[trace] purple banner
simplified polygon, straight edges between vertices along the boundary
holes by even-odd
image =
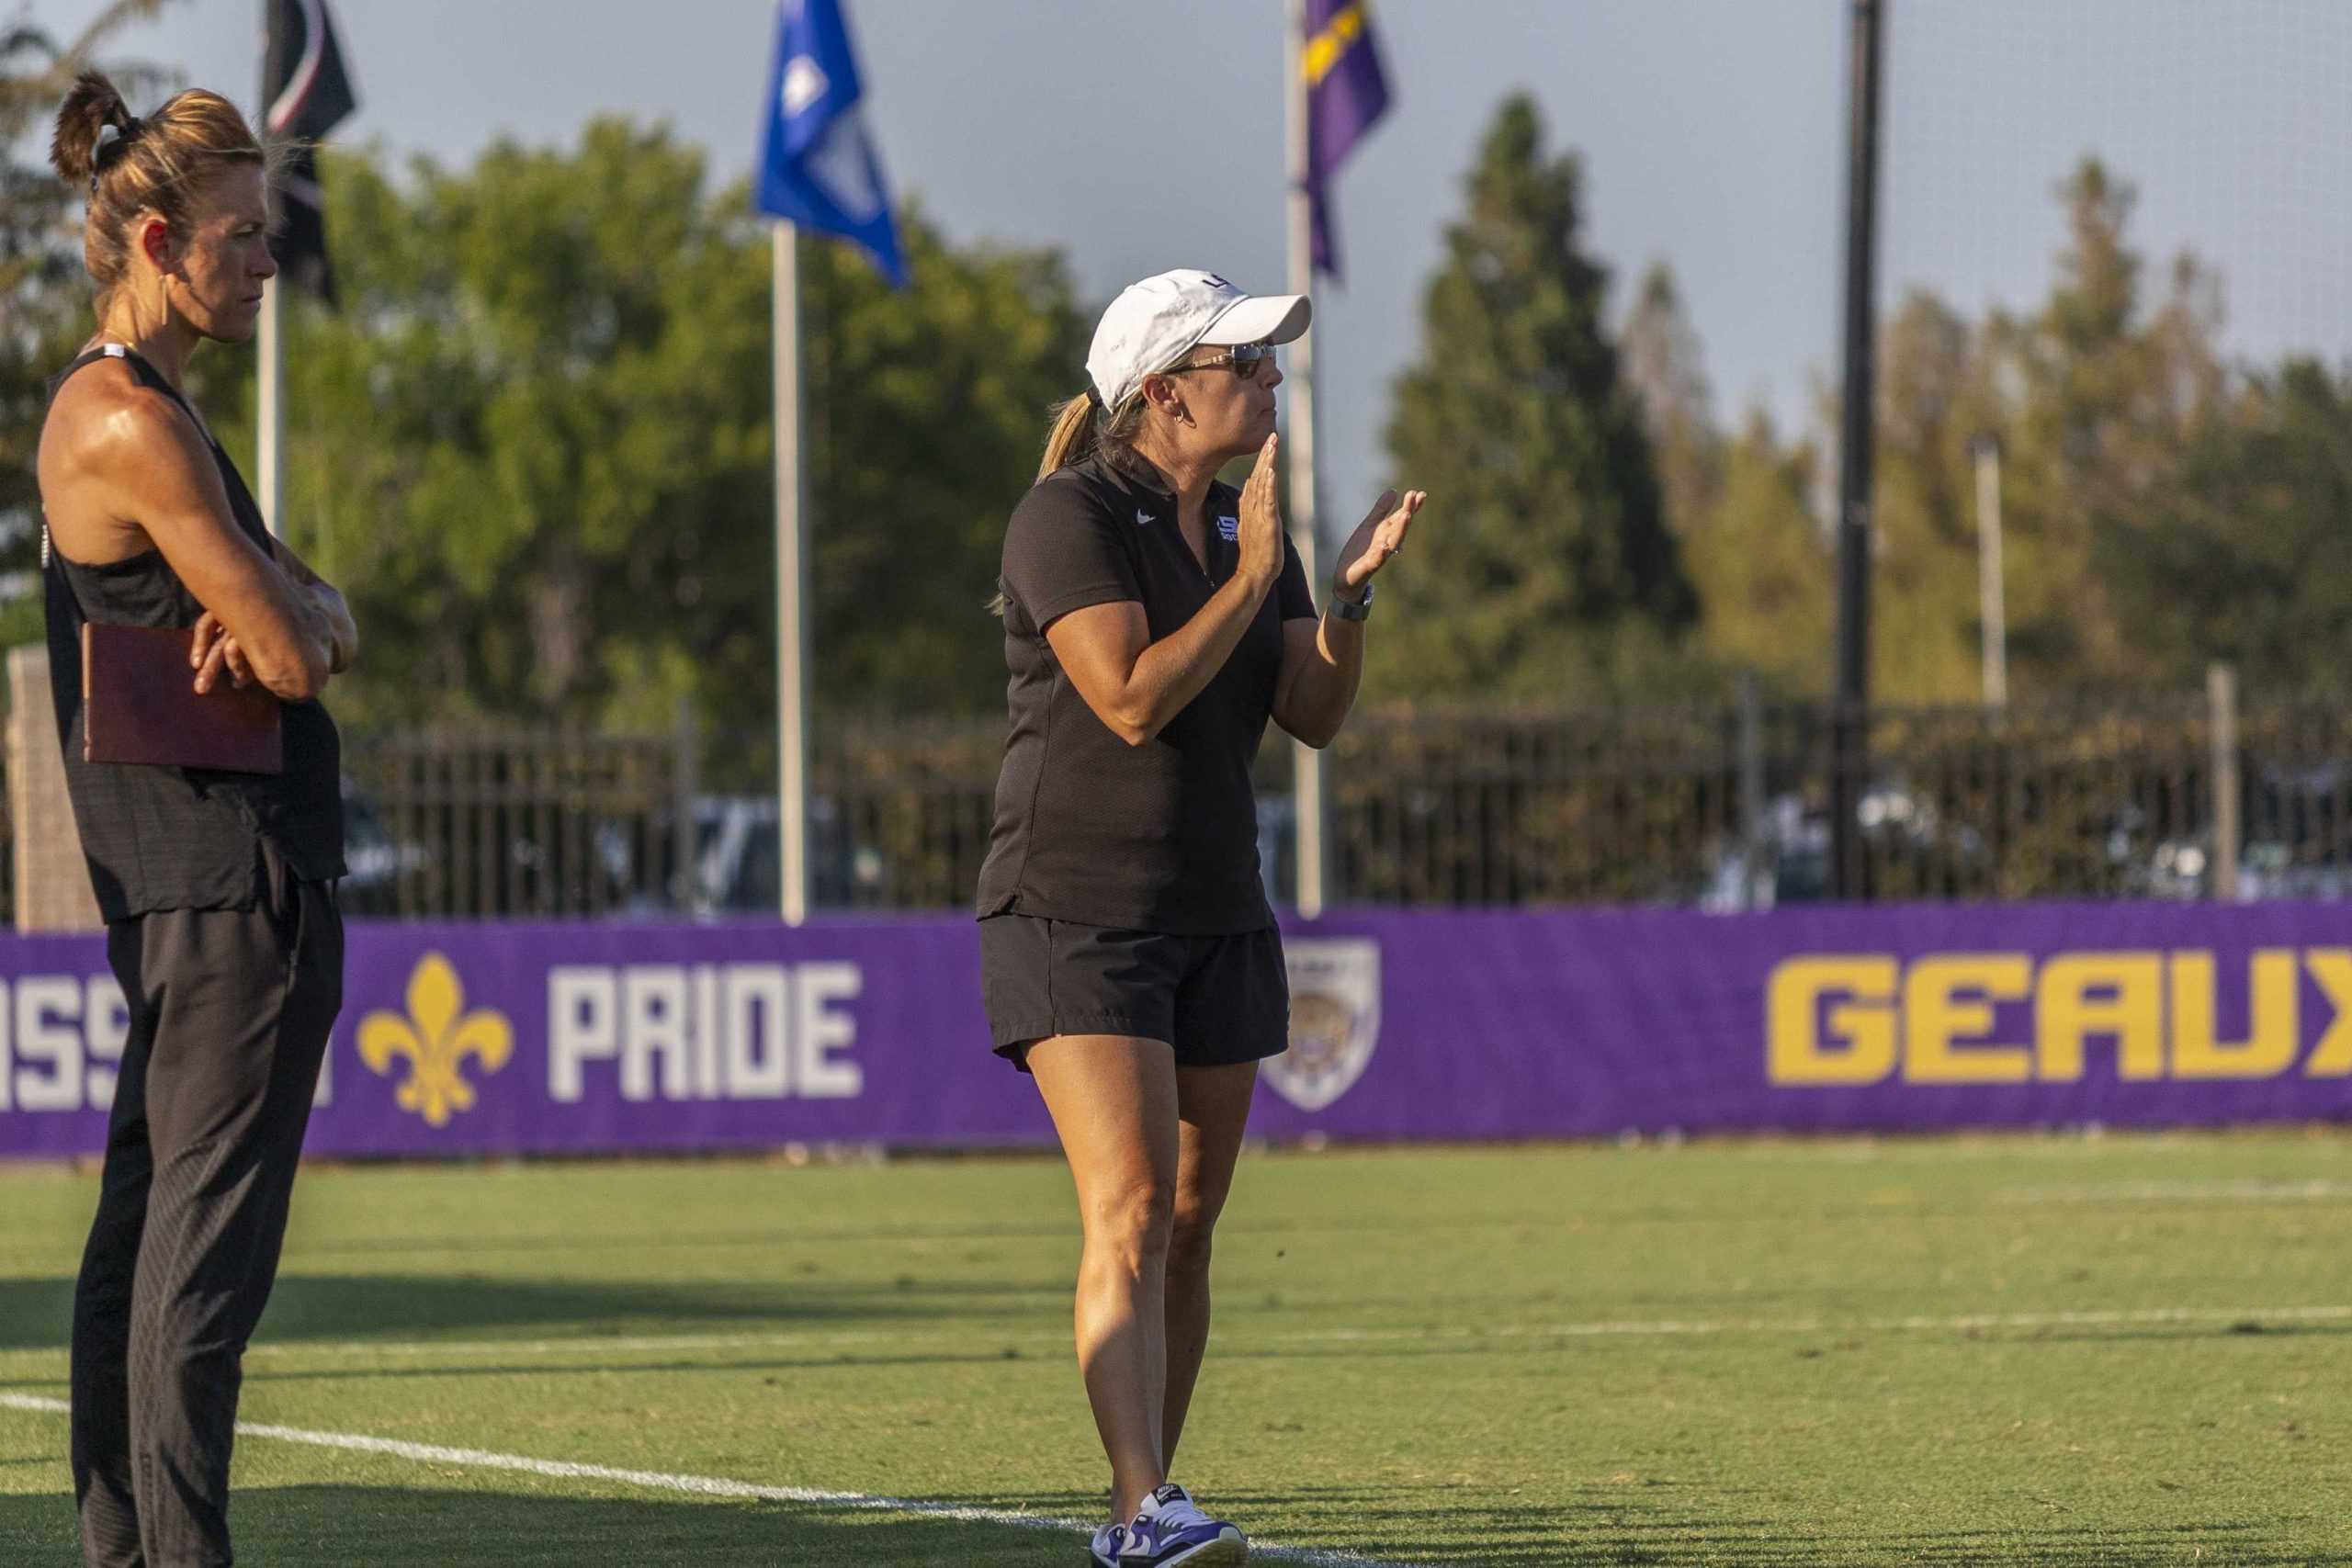
[[[1289,931],[1294,1044],[1266,1066],[1252,1128],[1275,1138],[1456,1139],[1612,1135],[1622,1132],[1850,1131],[2088,1123],[2156,1125],[2338,1119],[2352,1113],[2352,906],[2137,904],[1831,908],[1729,917],[1656,910],[1351,912]],[[576,1153],[862,1142],[910,1146],[1035,1145],[1052,1136],[1033,1087],[989,1052],[978,1005],[977,930],[962,918],[808,925],[355,924],[345,998],[307,1146],[322,1156]],[[0,1157],[74,1156],[99,1151],[126,1023],[99,938],[0,938]]]

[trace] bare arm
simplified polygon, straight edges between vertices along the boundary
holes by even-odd
[[[1103,723],[1130,745],[1145,745],[1205,688],[1226,663],[1257,614],[1272,579],[1253,581],[1237,571],[1183,626],[1157,643],[1150,642],[1144,607],[1133,600],[1088,606],[1058,617],[1046,630],[1046,639],[1080,694]]]
[[[1300,617],[1283,622],[1284,649],[1272,716],[1283,730],[1313,748],[1322,749],[1335,738],[1351,710],[1360,684],[1364,640],[1364,623],[1341,619],[1327,612],[1318,621]]]
[[[357,636],[355,621],[340,592],[321,579],[282,539],[272,538],[270,560],[295,584],[303,606],[315,617],[327,643],[329,674],[340,674],[349,669],[356,654]],[[241,688],[256,678],[242,646],[216,615],[208,609],[199,617],[194,628],[190,655],[198,692],[209,691],[224,672]]]
[[[1283,622],[1284,650],[1272,711],[1274,721],[1292,737],[1319,750],[1334,739],[1351,709],[1360,684],[1366,623],[1340,618],[1328,608],[1318,622],[1300,617]],[[1340,553],[1331,593],[1360,600],[1369,581],[1400,549],[1413,519],[1426,499],[1425,492],[1408,491],[1399,500],[1394,491],[1384,492]]]
[[[330,678],[332,649],[326,615],[237,525],[213,459],[189,422],[161,394],[145,389],[92,386],[55,453],[44,453],[43,492],[71,497],[71,505],[52,509],[53,527],[70,516],[107,519],[142,532],[193,594],[243,650],[254,679],[282,699],[300,700],[316,696]],[[67,533],[69,553],[78,535]]]
[[[1243,490],[1239,509],[1240,558],[1236,572],[1182,627],[1154,644],[1142,604],[1130,600],[1094,604],[1062,615],[1046,628],[1046,640],[1083,699],[1104,724],[1132,746],[1145,745],[1204,690],[1228,660],[1276,580],[1283,560],[1281,522],[1274,500],[1276,438],[1269,437]]]
[[[358,632],[348,604],[339,591],[318,575],[283,539],[273,539],[273,554],[276,563],[311,600],[325,622],[329,640],[331,673],[340,674],[349,669],[357,657]]]

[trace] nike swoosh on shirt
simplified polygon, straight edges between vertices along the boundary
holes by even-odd
[[[1139,525],[1148,525],[1154,521],[1152,514],[1143,510],[1138,510],[1136,513],[1136,522]]]

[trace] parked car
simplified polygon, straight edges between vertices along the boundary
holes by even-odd
[[[639,889],[627,907],[630,913],[673,912],[707,918],[728,915],[774,915],[781,904],[781,845],[779,804],[775,795],[701,795],[694,799],[694,852],[683,883],[650,875],[628,879]],[[842,908],[887,902],[889,882],[886,859],[875,847],[854,845],[836,802],[820,795],[809,800],[810,902],[818,908]],[[626,877],[628,849],[616,832],[605,840],[615,875]],[[646,837],[653,843],[673,843],[671,813],[658,811]]]
[[[1723,913],[1770,909],[1782,905],[1820,901],[1830,897],[1831,822],[1828,813],[1796,794],[1783,794],[1767,803],[1756,843],[1726,842],[1715,851],[1694,902],[1704,911]],[[1945,869],[1953,879],[1963,881],[1989,873],[1989,857],[1982,834],[1971,824],[1946,821],[1933,800],[1895,781],[1872,785],[1856,805],[1856,821],[1872,859],[1881,864],[1905,858]]]

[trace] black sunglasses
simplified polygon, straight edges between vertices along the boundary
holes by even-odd
[[[1236,376],[1243,379],[1255,379],[1261,365],[1273,361],[1276,352],[1274,344],[1259,343],[1234,346],[1226,353],[1208,359],[1173,367],[1167,374],[1230,367]]]

